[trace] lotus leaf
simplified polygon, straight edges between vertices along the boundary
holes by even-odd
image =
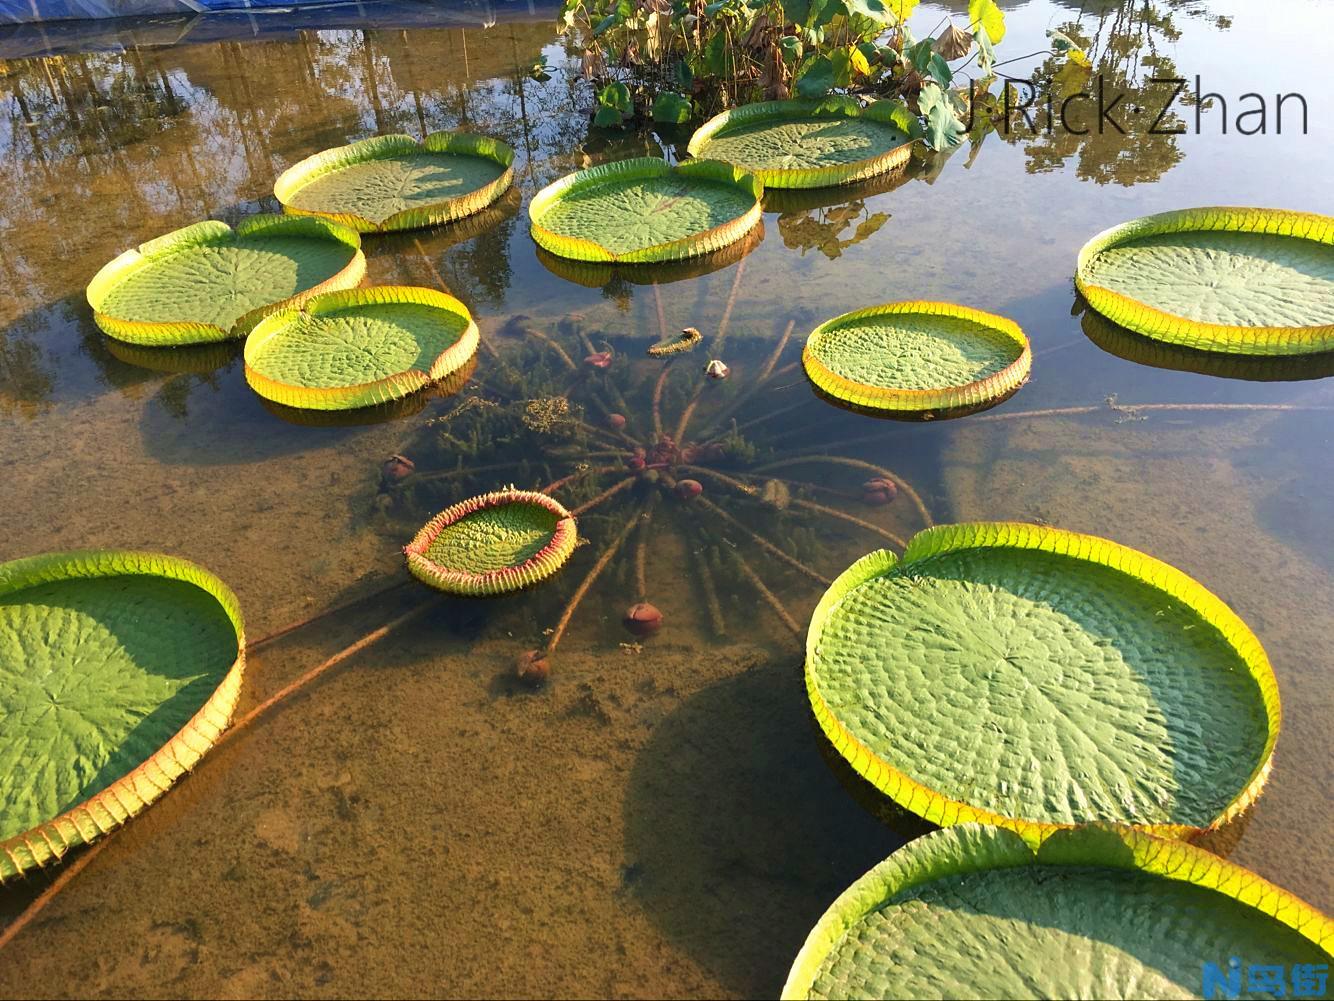
[[[113,338],[148,346],[172,346],[214,342],[245,336],[263,316],[324,291],[355,287],[365,274],[365,261],[356,232],[322,220],[260,215],[245,218],[234,230],[222,222],[208,221],[185,227],[126,252],[104,266],[86,289],[98,326]]]
[[[864,109],[852,103],[809,100],[753,103],[722,113],[703,125],[690,139],[690,155],[726,161],[757,175],[767,188],[819,188],[864,180],[902,166],[910,156],[912,140],[892,118],[896,106],[888,102],[873,104]]]
[[[361,232],[385,232],[448,223],[480,211],[503,195],[512,183],[513,149],[499,140],[471,134],[437,132],[419,142],[406,135],[377,136],[315,154],[287,169],[275,183],[274,193],[288,213],[324,217]]]
[[[1280,723],[1277,683],[1259,640],[1231,610],[1192,578],[1142,553],[1099,538],[1026,524],[982,523],[929,528],[911,539],[901,560],[884,551],[862,558],[837,579],[816,608],[807,636],[806,682],[815,715],[835,748],[865,779],[906,809],[942,826],[976,819],[1008,827],[1030,837],[1054,827],[1094,821],[1137,824],[1174,837],[1220,827],[1257,798],[1268,774]]]
[[[1144,217],[1106,230],[1084,246],[1079,256],[1075,283],[1091,306],[1115,322],[1145,336],[1194,349],[1248,355],[1290,355],[1334,351],[1334,217],[1281,210],[1215,207],[1183,210]]]
[[[245,344],[246,379],[261,396],[286,406],[320,410],[348,410],[378,405],[409,395],[458,371],[472,359],[479,342],[478,330],[466,307],[454,297],[431,289],[395,286],[378,287],[326,293],[308,300],[300,306],[269,315],[257,325]]]
[[[196,764],[227,726],[238,696],[244,665],[244,627],[235,597],[222,582],[195,565],[168,556],[124,551],[88,551],[51,554],[0,564],[0,881],[59,860],[72,847],[91,842],[139,813]]]
[[[1199,998],[1207,964],[1213,964],[1225,983],[1230,957],[1245,957],[1245,964],[1281,966],[1285,976],[1296,965],[1329,964],[1334,923],[1314,908],[1255,874],[1194,846],[1123,828],[1095,826],[1055,832],[1036,851],[1011,831],[973,823],[930,833],[898,850],[847,889],[813,927],[790,972],[782,998]]]
[[[545,494],[509,489],[467,499],[447,509],[428,522],[404,549],[410,571],[423,582],[450,593],[473,596],[491,596],[515,591],[547,579],[562,567],[577,545],[576,521],[562,505]]]
[[[763,186],[755,176],[727,164],[710,160],[696,160],[674,166],[655,158],[639,158],[609,163],[568,175],[540,191],[529,206],[534,240],[549,252],[582,261],[639,263],[670,261],[709,253],[741,239],[760,222]]]
[[[1032,358],[1027,339],[1018,325],[1003,317],[947,303],[899,302],[846,313],[817,327],[809,336],[803,354],[803,365],[813,384],[837,400],[879,411],[915,414],[979,407],[1002,399],[1019,388],[1028,377]]]

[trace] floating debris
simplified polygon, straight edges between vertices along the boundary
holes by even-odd
[[[652,357],[661,358],[692,350],[702,342],[702,335],[698,329],[686,326],[678,337],[659,341],[647,349],[647,354]]]

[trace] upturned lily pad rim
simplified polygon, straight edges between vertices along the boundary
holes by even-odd
[[[1112,868],[1141,872],[1167,880],[1191,884],[1221,894],[1293,929],[1302,937],[1328,952],[1334,945],[1334,921],[1306,902],[1257,874],[1198,847],[1119,825],[1091,824],[1047,833],[1040,844],[1034,844],[1008,830],[979,823],[967,823],[930,833],[908,843],[859,878],[834,901],[812,928],[792,965],[780,996],[784,999],[807,999],[825,960],[854,925],[892,899],[935,880],[995,869],[1037,865]]]
[[[312,297],[296,307],[271,314],[259,322],[246,340],[244,352],[246,380],[264,398],[289,407],[314,410],[351,410],[375,406],[405,397],[460,370],[473,358],[480,341],[479,330],[467,307],[454,296],[433,289],[411,286],[374,286],[369,288],[334,291]],[[326,387],[316,387],[285,383],[262,374],[255,367],[263,355],[299,318],[324,316],[359,307],[405,303],[427,306],[466,320],[466,325],[458,340],[434,359],[425,371],[414,368],[363,383]]]
[[[539,191],[529,205],[531,232],[536,244],[554,254],[580,261],[615,263],[653,263],[679,260],[716,251],[741,239],[762,221],[763,184],[754,174],[721,161],[704,159],[691,160],[673,165],[659,158],[641,157],[610,162],[566,175]],[[730,185],[751,197],[752,205],[744,213],[715,227],[675,240],[618,254],[590,239],[560,235],[544,227],[541,220],[552,206],[575,192],[613,182],[664,177],[673,174],[686,178]]]
[[[1172,371],[1184,371],[1221,378],[1257,382],[1306,381],[1334,376],[1334,351],[1297,355],[1245,355],[1202,350],[1149,337],[1121,326],[1094,309],[1086,308],[1081,319],[1081,331],[1101,351],[1135,364]]]
[[[836,400],[873,410],[913,414],[978,407],[1001,400],[1021,387],[1027,380],[1031,371],[1032,355],[1028,339],[1017,323],[1002,316],[951,303],[916,300],[895,302],[848,312],[824,322],[811,331],[803,348],[802,361],[806,374],[818,388]],[[1016,356],[1007,366],[989,376],[961,385],[916,389],[876,386],[849,379],[830,369],[818,356],[819,342],[845,325],[878,318],[911,315],[957,319],[975,323],[1001,334],[1014,345]]]
[[[389,134],[374,136],[314,154],[287,168],[274,183],[274,194],[287,214],[323,218],[363,233],[379,233],[420,228],[455,221],[480,211],[501,197],[512,186],[514,149],[502,141],[489,136],[464,132],[437,131],[419,140],[407,134]],[[417,153],[466,155],[494,161],[504,169],[499,177],[477,189],[430,204],[397,212],[380,223],[353,212],[332,212],[298,208],[290,203],[300,190],[317,179],[351,166],[393,156]]]
[[[235,594],[219,578],[190,561],[158,553],[124,550],[82,550],[50,553],[0,564],[0,596],[8,596],[34,586],[71,579],[142,575],[152,575],[193,584],[214,598],[234,627],[237,641],[237,656],[219,684],[193,717],[153,755],[94,795],[40,825],[0,843],[0,885],[15,876],[59,862],[74,847],[89,844],[127,822],[157,800],[215,744],[228,725],[239,696],[245,665],[245,634],[242,614]]]
[[[800,189],[832,187],[862,181],[898,168],[909,160],[915,140],[904,132],[894,120],[895,109],[900,109],[896,102],[878,101],[863,107],[844,101],[794,99],[752,103],[722,112],[698,128],[689,140],[688,151],[691,156],[699,156],[708,142],[730,128],[766,121],[778,123],[806,118],[864,119],[893,127],[903,136],[902,143],[885,152],[853,162],[819,167],[785,168],[766,168],[738,166],[755,174],[765,186],[777,189]]]
[[[1170,211],[1141,217],[1106,229],[1089,240],[1079,252],[1075,276],[1077,289],[1094,309],[1127,329],[1161,341],[1205,351],[1259,356],[1311,354],[1334,350],[1334,324],[1268,327],[1221,324],[1189,319],[1152,306],[1117,291],[1093,283],[1089,275],[1093,261],[1103,251],[1143,237],[1188,232],[1232,232],[1291,237],[1334,246],[1334,217],[1300,211],[1234,206],[1213,206]]]
[[[576,548],[578,539],[575,519],[563,505],[546,494],[511,487],[463,500],[439,513],[426,524],[403,550],[411,573],[424,583],[448,593],[477,597],[495,596],[520,590],[545,580],[561,569]],[[549,540],[543,548],[520,564],[480,573],[442,566],[429,558],[428,550],[444,529],[478,512],[508,505],[527,505],[536,507],[555,516],[557,521]]]
[[[208,220],[177,229],[122,253],[99,270],[86,289],[86,297],[98,326],[111,337],[145,346],[174,346],[210,343],[244,337],[264,316],[327,291],[356,287],[365,275],[366,265],[359,235],[349,228],[316,218],[291,218],[273,214],[257,214],[241,220],[234,229],[222,221]],[[197,247],[225,245],[240,237],[260,236],[326,239],[341,243],[354,252],[344,268],[320,283],[284,299],[252,309],[226,329],[217,324],[189,320],[169,321],[147,321],[118,317],[101,311],[110,292],[127,278],[155,262]]]
[[[823,630],[845,596],[864,583],[897,567],[946,553],[985,548],[1030,550],[1066,556],[1111,568],[1190,607],[1234,649],[1258,687],[1269,730],[1258,762],[1245,785],[1205,828],[1186,824],[1133,825],[1138,829],[1169,838],[1193,838],[1226,825],[1240,815],[1259,797],[1272,767],[1273,750],[1282,726],[1278,682],[1260,641],[1242,619],[1209,590],[1182,571],[1147,554],[1100,537],[1021,522],[977,522],[934,526],[912,536],[901,558],[888,550],[878,550],[860,558],[834,580],[813,611],[807,634],[804,674],[808,697],[819,726],[839,754],[865,780],[905,809],[942,828],[975,820],[1013,830],[1035,847],[1051,832],[1076,826],[1000,814],[947,796],[919,782],[873,752],[839,721],[821,693],[814,665]]]
[[[536,249],[536,258],[552,275],[588,288],[603,289],[614,281],[637,285],[664,285],[691,280],[717,273],[739,262],[753,251],[765,239],[764,225],[756,225],[738,239],[716,250],[681,259],[659,262],[633,263],[577,260],[554,253],[539,245]]]

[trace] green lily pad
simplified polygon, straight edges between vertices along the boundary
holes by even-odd
[[[857,772],[907,810],[941,826],[978,819],[1028,833],[1093,821],[1141,825],[1176,837],[1222,826],[1258,797],[1269,770],[1280,719],[1277,683],[1259,640],[1232,611],[1192,578],[1139,552],[1096,537],[1015,523],[978,523],[930,528],[911,539],[901,560],[883,551],[861,559],[837,579],[817,607],[808,632],[806,674],[809,697],[826,736]]]
[[[285,170],[275,184],[275,195],[288,213],[320,216],[362,232],[387,232],[451,222],[480,211],[502,196],[512,183],[513,149],[499,140],[477,135],[439,132],[426,136],[420,143],[407,135],[378,136],[318,153]]]
[[[298,307],[269,315],[254,328],[245,345],[246,380],[263,397],[286,406],[318,410],[348,410],[379,405],[411,394],[462,369],[474,357],[479,341],[478,330],[466,307],[452,296],[422,287],[378,286],[316,295]]]
[[[1217,996],[1204,988],[1211,963],[1225,992],[1230,957],[1242,957],[1244,966],[1277,966],[1286,982],[1308,965],[1329,964],[1334,922],[1283,889],[1200,848],[1130,830],[1096,826],[1053,833],[1036,851],[1013,832],[979,824],[967,824],[923,836],[895,852],[842,893],[811,931],[790,972],[782,998],[1184,998]],[[1239,988],[1228,996],[1274,997],[1262,989],[1245,993],[1246,969],[1238,969]]]
[[[1158,340],[1128,330],[1088,308],[1080,319],[1083,332],[1096,346],[1108,353],[1140,365],[1176,371],[1187,371],[1222,378],[1259,382],[1312,380],[1334,376],[1334,351],[1316,354],[1255,356],[1204,351]]]
[[[854,103],[807,100],[753,103],[722,113],[699,128],[689,143],[690,155],[725,161],[756,174],[767,188],[819,188],[865,180],[904,165],[910,156],[912,140],[891,118],[891,104],[873,104],[864,109]]]
[[[1116,323],[1145,336],[1199,350],[1248,355],[1288,355],[1334,351],[1334,218],[1291,211],[1218,207],[1162,213],[1116,226],[1093,238],[1080,252],[1075,283],[1090,305]]]
[[[264,315],[323,291],[355,287],[365,274],[365,261],[356,232],[322,220],[260,215],[245,218],[234,230],[223,222],[207,221],[180,229],[124,253],[101,269],[87,288],[87,298],[99,327],[114,338],[146,346],[171,346],[214,342],[245,336]]]
[[[0,881],[58,860],[72,847],[90,842],[142,811],[203,756],[227,726],[238,695],[244,667],[244,633],[236,598],[222,582],[195,565],[166,556],[122,551],[90,551],[52,554],[0,564]]]
[[[875,411],[909,414],[937,413],[977,408],[1004,399],[1026,382],[1032,362],[1027,338],[1016,324],[1003,317],[947,303],[901,302],[854,311],[825,322],[810,333],[803,354],[803,366],[814,385],[836,400]]]
[[[531,232],[538,245],[557,255],[583,261],[639,263],[669,261],[709,253],[742,239],[760,221],[763,186],[753,175],[717,161],[697,160],[674,166],[654,158],[638,158],[610,163],[571,174],[541,190],[530,205]]]
[[[563,506],[545,494],[511,488],[467,499],[445,510],[427,523],[404,549],[410,571],[423,582],[449,593],[473,596],[491,596],[522,589],[549,578],[564,565],[578,542],[575,521]]]

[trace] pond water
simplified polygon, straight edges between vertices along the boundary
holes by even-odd
[[[1043,30],[1077,21],[1121,80],[1183,76],[1227,97],[1300,91],[1310,104],[1310,131],[1244,137],[1213,108],[1185,133],[996,136],[873,188],[770,200],[762,238],[740,254],[648,275],[571,270],[538,255],[526,229],[526,199],[567,171],[632,154],[683,154],[686,133],[617,138],[588,128],[587,100],[547,19],[490,26],[347,29],[7,61],[0,100],[0,416],[0,560],[69,547],[162,549],[204,563],[239,592],[251,641],[354,600],[358,603],[254,649],[239,714],[424,599],[406,580],[399,548],[431,513],[455,498],[513,482],[530,487],[620,458],[558,402],[600,426],[603,406],[625,413],[632,438],[652,441],[656,373],[643,348],[686,325],[701,328],[734,375],[700,393],[683,440],[737,423],[746,472],[768,464],[807,505],[768,512],[702,475],[713,508],[659,505],[640,527],[641,495],[625,490],[580,523],[591,544],[546,588],[487,603],[443,600],[329,673],[207,757],[193,776],[118,834],[3,953],[0,995],[182,996],[513,995],[728,996],[776,994],[805,932],[842,887],[921,829],[885,811],[825,757],[805,704],[798,637],[823,587],[753,543],[751,532],[793,542],[802,563],[828,578],[883,539],[924,524],[909,496],[875,508],[859,496],[870,463],[906,478],[936,522],[1014,517],[1104,535],[1178,565],[1228,601],[1262,637],[1281,684],[1285,721],[1266,795],[1217,847],[1327,911],[1334,903],[1327,727],[1334,693],[1327,642],[1334,611],[1333,395],[1330,382],[1268,367],[1199,373],[1164,355],[1152,366],[1118,333],[1079,313],[1071,281],[1076,251],[1097,230],[1144,213],[1197,204],[1257,204],[1334,213],[1328,61],[1287,55],[1296,37],[1329,38],[1334,10],[1318,2],[1009,3],[1003,58],[1041,48]],[[366,240],[371,281],[445,285],[473,309],[488,347],[464,390],[361,426],[308,426],[260,403],[233,351],[146,357],[112,344],[94,326],[82,289],[101,265],[124,249],[191,221],[275,210],[272,179],[304,155],[373,133],[463,128],[496,134],[517,148],[516,191],[480,217],[455,227]],[[995,410],[954,421],[895,424],[837,410],[814,397],[795,363],[811,326],[856,306],[912,298],[953,300],[1015,318],[1034,343],[1033,381]],[[633,534],[569,619],[547,688],[534,694],[513,682],[515,656],[542,643],[600,553],[628,525]],[[660,397],[658,425],[676,430],[701,381],[699,351],[676,366]],[[640,645],[619,624],[627,605],[641,597],[664,611],[663,630]],[[50,882],[45,875],[0,892],[0,922],[8,921]],[[614,351],[607,375],[569,374],[556,348],[574,358]],[[382,462],[400,452],[418,464],[414,477],[382,490]],[[617,482],[613,476],[572,482],[570,504]],[[545,84],[523,74],[542,51],[558,69]],[[927,31],[943,11],[925,3],[917,17]]]

